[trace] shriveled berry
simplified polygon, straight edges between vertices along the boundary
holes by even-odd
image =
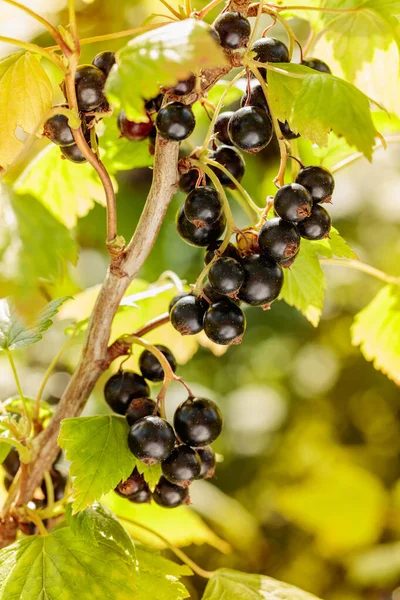
[[[309,58],[303,60],[302,64],[312,69],[317,71],[326,73],[331,74],[331,70],[329,66],[323,61],[317,58]]]
[[[329,202],[332,196],[335,186],[335,182],[333,177],[329,170],[320,166],[309,166],[307,167],[303,167],[299,172],[296,178],[296,182],[306,188],[311,194],[314,202]]]
[[[156,503],[157,504],[165,508],[174,508],[184,504],[190,504],[189,489],[176,485],[168,481],[165,477],[161,477],[153,493],[153,498]]]
[[[269,114],[260,108],[253,106],[246,106],[236,111],[229,121],[228,129],[229,135],[233,143],[242,150],[250,153],[254,153],[258,152],[267,146],[271,142],[273,131],[272,122]]]
[[[210,225],[206,225],[202,227],[197,227],[186,218],[184,211],[184,206],[182,205],[177,214],[176,220],[177,230],[180,236],[190,245],[200,247],[205,247],[219,238],[224,231],[226,226],[226,219],[224,214],[222,213],[219,219]]]
[[[238,250],[230,241],[224,251],[221,255],[217,252],[222,244],[224,240],[217,240],[209,245],[206,252],[204,257],[204,261],[205,265],[208,265],[214,257],[216,252],[218,256],[230,257],[235,259],[239,259],[240,257]]]
[[[246,303],[255,306],[261,306],[268,309],[270,303],[278,297],[283,284],[283,272],[280,266],[261,255],[254,254],[243,259],[241,263],[243,269],[245,273],[245,280],[239,292],[239,298]]]
[[[89,112],[94,110],[106,101],[104,94],[104,87],[106,79],[106,75],[98,68],[92,65],[79,65],[76,71],[75,78],[75,85],[78,104],[80,110],[84,112]]]
[[[158,112],[162,106],[164,98],[164,94],[160,93],[159,95],[154,98],[150,99],[145,102],[145,110],[149,115],[154,114]]]
[[[115,53],[111,51],[104,51],[97,54],[93,59],[92,64],[103,72],[107,76],[116,62]]]
[[[132,425],[141,418],[155,414],[156,407],[156,403],[151,399],[147,397],[141,398],[134,398],[130,403],[126,411],[125,416],[129,425]]]
[[[319,204],[315,204],[313,208],[310,216],[299,224],[299,230],[301,237],[313,241],[320,240],[329,237],[329,233],[331,228],[331,219],[329,213]]]
[[[156,356],[148,350],[144,350],[141,355],[139,361],[139,367],[144,378],[154,382],[162,381],[164,377],[164,370]],[[163,345],[156,345],[155,347],[162,353],[167,360],[173,372],[175,372],[177,365],[175,357],[167,347]]]
[[[113,411],[124,416],[128,408],[131,401],[135,398],[147,397],[150,392],[149,388],[143,377],[136,373],[131,371],[120,371],[108,379],[104,389],[105,400]]]
[[[297,183],[293,183],[281,187],[277,192],[274,199],[274,209],[278,216],[287,221],[294,223],[298,223],[306,218],[310,216],[313,203],[312,196],[305,187]]]
[[[244,281],[244,272],[239,262],[233,258],[227,257],[220,257],[212,264],[208,275],[210,284],[216,292],[223,295],[232,296],[236,295]]]
[[[201,469],[200,474],[197,479],[205,479],[214,477],[215,473],[216,459],[215,453],[211,446],[205,446],[207,447],[197,449],[197,452],[200,458],[201,464]]]
[[[259,245],[264,254],[273,260],[279,263],[296,255],[299,249],[300,243],[300,235],[296,226],[291,223],[278,218],[274,218],[266,222],[261,229],[259,235]]]
[[[162,470],[164,477],[174,484],[186,487],[188,487],[192,481],[199,477],[201,470],[201,464],[200,459],[196,451],[185,445],[181,445],[174,449],[170,455],[162,464]]]
[[[181,175],[179,181],[179,188],[183,191],[187,193],[191,192],[195,188],[197,183],[199,179],[199,171],[196,169],[192,169],[187,172]]]
[[[172,94],[179,96],[184,96],[190,93],[194,90],[196,83],[196,77],[193,73],[190,77],[184,80],[180,80],[176,85],[171,91]]]
[[[244,47],[248,44],[251,32],[251,25],[247,18],[246,18],[238,12],[224,12],[218,17],[214,23],[214,27],[219,35],[220,43],[223,48],[232,50]]]
[[[265,111],[269,115],[270,113],[267,101],[265,95],[264,91],[258,80],[251,80],[250,85],[250,99],[247,90],[241,99],[240,104],[241,107],[250,106],[255,106]]]
[[[47,120],[44,126],[43,135],[49,139],[55,144],[62,147],[69,146],[75,143],[71,128],[68,123],[68,119],[64,114],[60,114],[54,116]]]
[[[279,126],[282,134],[285,139],[289,140],[296,139],[300,137],[300,134],[293,132],[290,127],[288,121],[283,122],[279,121]]]
[[[279,263],[282,268],[289,268],[294,264],[295,260],[299,253],[300,249],[300,247],[298,251],[293,257],[281,260],[280,263]]]
[[[128,120],[124,111],[120,111],[118,118],[117,124],[119,129],[121,133],[121,137],[123,137],[131,141],[139,141],[143,140],[148,137],[151,133],[153,129],[153,123],[150,118],[144,122],[137,122]]]
[[[221,412],[216,403],[208,399],[190,397],[179,405],[174,416],[174,424],[175,430],[180,440],[184,443],[192,447],[203,447],[213,442],[221,433],[223,421]]]
[[[191,135],[195,127],[195,117],[190,106],[187,106],[179,102],[170,102],[162,107],[157,114],[156,125],[158,133],[165,139],[173,141],[182,141]]]
[[[273,62],[271,63],[290,62],[289,51],[286,45],[278,39],[270,37],[265,37],[256,41],[252,46],[251,50],[256,53],[255,60],[262,63]]]
[[[117,486],[114,491],[120,496],[126,498],[136,494],[142,490],[149,487],[148,486],[142,474],[141,475],[136,467],[135,467],[132,473],[127,480],[120,482]]]
[[[203,227],[207,225],[211,225],[221,217],[222,211],[222,203],[218,193],[212,186],[203,186],[193,189],[187,197],[184,204],[184,210],[186,218],[198,228]]]
[[[230,146],[233,144],[229,136],[228,131],[228,124],[230,119],[234,113],[233,111],[225,111],[227,112],[220,113],[217,118],[214,125],[214,134],[216,138],[223,144]]]
[[[246,327],[246,320],[242,310],[235,304],[227,300],[212,305],[207,311],[204,320],[204,330],[208,338],[216,344],[223,345],[240,344]]]
[[[164,461],[171,453],[175,444],[175,434],[170,424],[165,420],[157,416],[148,416],[139,420],[131,426],[128,435],[128,445],[133,455],[144,463],[149,466]]]
[[[193,295],[187,295],[176,302],[176,304],[171,308],[170,317],[172,326],[183,335],[191,335],[199,333],[203,328],[204,315],[207,308],[207,303]]]
[[[211,156],[212,159],[222,165],[240,182],[244,175],[245,169],[245,163],[240,153],[234,148],[222,144]],[[216,174],[222,185],[235,189],[235,185],[232,181],[229,176],[222,172],[222,170],[216,167],[211,167]]]

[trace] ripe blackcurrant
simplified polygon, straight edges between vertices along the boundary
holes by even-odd
[[[309,58],[303,60],[302,64],[312,69],[317,71],[326,73],[331,74],[331,70],[329,66],[323,61],[317,58]]]
[[[196,83],[196,77],[193,73],[188,79],[179,81],[173,89],[171,89],[171,94],[179,96],[184,96],[190,93],[194,90]]]
[[[154,114],[158,112],[162,106],[164,98],[164,94],[160,93],[162,94],[160,94],[154,98],[150,99],[145,102],[145,109],[146,113],[151,114],[149,115]]]
[[[176,302],[170,313],[171,323],[173,327],[183,335],[191,335],[199,333],[203,328],[204,315],[207,308],[207,303],[193,295],[187,295]]]
[[[235,304],[227,300],[212,305],[207,311],[204,320],[204,330],[208,338],[215,343],[221,345],[236,345],[241,343],[246,326],[246,320],[242,310]]]
[[[293,132],[290,127],[288,121],[283,122],[279,121],[279,126],[282,134],[285,139],[289,140],[296,139],[300,137],[300,134]]]
[[[89,112],[94,110],[106,101],[104,94],[104,88],[106,77],[104,73],[98,68],[92,65],[81,65],[76,69],[75,82],[76,92],[79,109],[84,112]]]
[[[247,18],[246,18],[238,12],[225,12],[218,17],[214,23],[214,27],[219,35],[220,43],[222,47],[232,50],[244,47],[248,44],[251,32],[251,25]]]
[[[175,305],[180,299],[188,296],[193,294],[187,292],[181,292],[173,297],[170,302],[169,305],[169,313]]]
[[[268,105],[263,88],[257,80],[251,80],[250,87],[250,98],[248,101],[248,92],[247,90],[241,99],[240,104],[242,108],[246,106],[255,106],[263,110],[267,113],[270,114]]]
[[[293,183],[281,187],[277,192],[274,199],[274,209],[278,216],[285,220],[293,223],[297,223],[310,216],[313,203],[312,196],[305,187],[297,183]]]
[[[255,60],[262,63],[274,62],[272,63],[286,62],[290,62],[288,47],[282,42],[275,38],[266,37],[258,40],[252,46],[251,50],[256,53]]]
[[[44,126],[43,134],[55,144],[59,146],[69,146],[75,143],[71,128],[68,123],[68,119],[64,114],[60,114],[54,116],[47,120]]]
[[[184,443],[192,447],[203,447],[213,442],[221,433],[223,421],[221,412],[216,403],[208,399],[190,397],[179,405],[174,416],[174,424],[175,430],[180,440]]]
[[[115,53],[111,51],[104,51],[97,54],[93,59],[92,64],[103,72],[107,76],[116,62]]]
[[[150,118],[145,122],[137,122],[128,120],[126,116],[124,111],[121,111],[118,116],[118,127],[121,133],[121,137],[123,137],[131,141],[139,141],[143,140],[149,136],[153,129],[153,123]]]
[[[273,130],[270,116],[263,110],[254,106],[246,106],[236,111],[229,121],[228,129],[229,135],[232,141],[236,146],[245,151],[251,153],[255,153],[266,147],[272,139]]]
[[[83,163],[87,162],[87,160],[77,145],[75,143],[68,146],[64,146],[60,148],[61,152],[64,157],[72,162],[79,164],[79,163]]]
[[[254,254],[243,259],[241,263],[243,269],[245,273],[245,280],[239,292],[239,298],[246,303],[255,306],[261,306],[267,308],[271,302],[275,300],[279,295],[283,284],[283,272],[280,266],[261,255]]]
[[[17,473],[19,469],[20,465],[20,461],[18,452],[16,448],[12,447],[7,456],[3,462],[2,465],[4,469],[9,476],[13,478]]]
[[[221,255],[217,252],[224,240],[217,240],[209,245],[206,252],[204,257],[204,261],[205,265],[209,264],[216,254],[219,256]],[[237,248],[236,248],[230,241],[221,256],[234,258],[235,259],[239,259],[240,256]]]
[[[108,379],[104,389],[105,400],[113,411],[124,416],[131,401],[135,398],[140,398],[149,396],[150,390],[144,378],[138,374],[131,371],[120,371]]]
[[[308,166],[301,169],[296,178],[296,182],[306,188],[311,194],[314,202],[323,202],[330,201],[334,190],[335,184],[334,178],[328,169],[318,166]]]
[[[155,414],[156,404],[153,400],[147,397],[141,398],[134,398],[130,403],[126,411],[125,416],[129,425],[131,426],[137,421],[142,418],[147,416],[151,416]]]
[[[313,208],[310,216],[299,224],[299,230],[301,237],[313,241],[320,240],[329,237],[329,233],[331,228],[331,219],[329,213],[319,204],[315,204]]]
[[[149,488],[142,474],[140,474],[136,466],[131,474],[126,481],[121,481],[114,490],[118,495],[122,497],[127,498],[136,494],[144,489]]]
[[[223,301],[227,300],[226,296],[215,291],[209,282],[207,281],[203,287],[202,295],[208,303],[206,307],[208,310],[209,304],[214,304]],[[233,302],[239,306],[241,301],[234,297],[229,300]]]
[[[135,494],[132,495],[127,498],[129,502],[136,504],[143,504],[148,503],[148,505],[151,501],[152,495],[149,486],[147,485],[146,487],[139,491]]]
[[[189,489],[176,485],[168,481],[165,477],[161,477],[153,493],[153,500],[159,505],[165,508],[173,508],[185,504],[190,504]]]
[[[299,250],[300,242],[300,235],[296,226],[279,218],[274,218],[266,222],[261,229],[259,235],[259,245],[263,253],[275,261],[279,263],[295,256]]]
[[[240,153],[234,148],[222,144],[211,156],[214,161],[218,162],[222,165],[240,182],[244,175],[245,169],[245,163]],[[222,185],[235,189],[235,186],[231,179],[217,167],[211,167],[216,174]]]
[[[164,370],[160,363],[153,353],[148,350],[144,350],[141,355],[139,361],[139,368],[144,378],[154,382],[162,381],[164,377]],[[165,356],[173,372],[175,372],[177,365],[175,357],[169,349],[163,345],[156,345],[155,347]]]
[[[131,426],[128,435],[128,445],[133,455],[144,463],[149,466],[164,461],[171,453],[175,444],[175,434],[170,424],[165,420],[158,416],[148,416],[139,420]]]
[[[157,115],[156,122],[157,132],[166,139],[174,141],[182,141],[191,135],[195,127],[195,118],[191,107],[178,102],[170,102],[161,108]]]
[[[191,192],[196,186],[197,182],[199,178],[199,171],[196,169],[192,169],[187,172],[181,175],[179,181],[179,188],[183,191],[187,193]]]
[[[184,204],[184,211],[186,218],[198,228],[201,228],[214,223],[221,217],[222,211],[222,203],[218,193],[212,186],[201,186],[191,191],[187,197]]]
[[[235,296],[243,283],[244,279],[244,272],[239,262],[233,258],[227,257],[220,257],[211,266],[209,273],[208,272],[209,281],[214,290],[220,294],[230,296]]]
[[[170,455],[162,464],[162,470],[164,477],[172,483],[185,487],[189,486],[191,482],[199,477],[201,470],[201,464],[200,459],[196,451],[185,445],[181,445],[174,449]]]
[[[200,474],[197,479],[205,479],[214,477],[215,473],[216,459],[215,453],[211,446],[205,446],[207,447],[197,449],[197,452],[200,458],[201,464],[201,469]]]
[[[177,212],[176,222],[177,230],[180,236],[190,245],[200,247],[206,247],[212,242],[218,239],[225,230],[226,222],[225,215],[222,213],[219,219],[210,225],[206,225],[202,227],[197,227],[186,218],[184,210],[184,204]]]
[[[233,111],[225,111],[227,112],[220,113],[217,118],[214,125],[214,134],[216,138],[223,144],[230,146],[232,143],[228,133],[228,124],[230,119],[234,113]]]

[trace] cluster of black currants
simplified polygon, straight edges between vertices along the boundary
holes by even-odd
[[[149,397],[150,391],[147,381],[161,382],[165,373],[157,358],[148,350],[144,350],[140,357],[139,364],[141,375],[131,371],[119,371],[108,380],[104,389],[105,399],[113,411],[125,416],[130,427],[128,435],[128,445],[133,455],[147,466],[161,463],[163,474],[152,493],[144,477],[136,467],[128,479],[119,483],[115,490],[117,494],[136,504],[149,503],[152,499],[160,506],[171,508],[190,503],[188,486],[195,480],[213,477],[215,469],[215,454],[210,445],[220,434],[222,427],[222,415],[217,405],[211,400],[203,398],[189,397],[175,411],[173,426],[159,414],[157,403]],[[159,344],[157,347],[164,355],[175,373],[176,367],[175,358],[168,348]]]
[[[2,464],[5,471],[3,482],[5,489],[9,489],[20,467],[20,461],[17,449],[13,447]],[[51,468],[50,472],[53,489],[54,502],[61,500],[64,495],[67,482],[67,478],[64,473],[57,468],[57,464],[61,457],[61,450]],[[44,479],[39,490],[36,490],[33,499],[27,504],[28,508],[35,510],[45,508],[48,503],[48,496],[47,487]],[[36,525],[32,522],[24,521],[19,523],[19,526],[25,535],[33,535],[37,533]],[[44,525],[48,522],[44,519]]]

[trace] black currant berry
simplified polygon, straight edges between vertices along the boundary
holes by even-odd
[[[190,245],[200,247],[205,247],[219,238],[225,229],[226,221],[225,215],[222,213],[219,219],[210,225],[206,225],[202,227],[197,227],[186,218],[184,210],[184,204],[177,212],[176,222],[177,230],[180,236]]]
[[[175,430],[180,440],[184,443],[192,447],[203,447],[213,442],[221,433],[223,421],[221,412],[216,403],[208,399],[190,397],[179,405],[174,416],[174,424]]]
[[[195,189],[197,183],[199,178],[199,171],[196,169],[192,169],[187,172],[181,175],[179,181],[179,188],[184,192],[188,193]]]
[[[294,264],[295,260],[299,253],[300,249],[300,247],[298,251],[293,257],[281,260],[279,263],[279,265],[283,268],[289,268]]]
[[[258,40],[252,46],[251,50],[256,53],[255,60],[262,63],[266,63],[270,62],[275,63],[286,62],[290,62],[289,51],[285,44],[276,38],[265,37]]]
[[[171,325],[182,335],[191,335],[199,333],[203,328],[204,315],[207,308],[207,303],[193,295],[187,295],[176,302],[170,313]]]
[[[182,141],[191,135],[195,127],[195,118],[191,107],[178,102],[170,102],[161,108],[157,115],[156,122],[157,131],[164,139],[175,141]]]
[[[136,494],[144,489],[149,488],[142,474],[140,474],[136,466],[131,474],[126,481],[121,481],[114,490],[118,495],[122,497],[127,498]]]
[[[171,90],[171,94],[179,96],[184,96],[190,93],[194,90],[196,83],[196,77],[193,73],[188,79],[179,81],[175,87]]]
[[[224,48],[232,50],[244,47],[248,44],[251,32],[251,25],[247,18],[246,18],[238,12],[225,12],[218,17],[214,23],[214,27],[218,34],[220,41],[220,45]]]
[[[230,138],[235,145],[246,152],[253,153],[259,152],[269,144],[272,138],[273,130],[271,118],[264,110],[254,106],[246,106],[236,111],[229,121],[228,130]]]
[[[164,461],[171,453],[174,448],[175,442],[175,434],[170,424],[165,420],[157,416],[149,416],[141,419],[132,425],[128,434],[128,445],[133,455],[144,463],[149,466]]]
[[[68,146],[64,146],[60,148],[62,154],[65,158],[74,163],[83,163],[87,162],[87,160],[77,145],[75,143]]]
[[[131,426],[138,420],[147,416],[151,416],[155,414],[156,404],[153,400],[147,397],[141,398],[134,398],[130,403],[126,411],[125,416],[129,425]]]
[[[245,169],[245,163],[240,153],[234,148],[222,144],[211,156],[212,159],[222,165],[240,182],[244,175]],[[230,178],[217,167],[211,167],[216,174],[222,185],[235,189],[235,186]]]
[[[131,401],[135,398],[140,398],[149,396],[150,390],[144,378],[138,374],[131,371],[120,371],[108,379],[104,389],[105,400],[113,411],[124,416],[128,408]]]
[[[295,256],[299,250],[300,242],[300,235],[296,226],[279,218],[274,218],[266,222],[261,229],[259,235],[259,245],[263,253],[273,260],[279,263]]]
[[[204,320],[204,330],[208,338],[215,343],[221,345],[237,345],[241,343],[246,326],[246,320],[242,310],[235,304],[227,300],[212,305],[207,311]]]
[[[228,296],[235,296],[243,283],[244,279],[244,272],[239,262],[231,257],[226,257],[219,258],[212,264],[208,275],[210,284],[217,293]]]
[[[248,101],[248,92],[247,90],[241,99],[240,104],[242,108],[246,106],[255,106],[263,110],[268,114],[270,114],[268,105],[263,88],[257,80],[251,80],[250,85],[250,98]]]
[[[227,300],[226,296],[215,291],[209,282],[208,282],[203,286],[202,295],[208,303],[206,308],[208,309],[208,305],[217,303],[223,301]],[[241,301],[234,297],[229,300],[233,302],[239,306]]]
[[[160,363],[153,353],[148,350],[144,350],[141,355],[139,361],[139,367],[142,374],[145,379],[155,382],[162,381],[164,377],[164,370]],[[155,347],[162,353],[167,360],[173,372],[175,372],[177,365],[175,357],[169,349],[163,345],[156,345]]]
[[[224,240],[217,240],[209,245],[205,254],[204,261],[205,265],[208,265],[214,257],[215,255],[220,256],[228,257],[236,259],[241,258],[237,249],[230,241],[221,256],[218,252],[217,252]]]
[[[75,82],[76,92],[79,109],[84,112],[89,112],[94,110],[106,101],[104,94],[104,88],[106,77],[104,73],[98,68],[92,65],[81,65],[76,69]]]
[[[189,489],[176,485],[168,481],[165,477],[161,477],[153,493],[153,500],[159,505],[165,508],[174,508],[184,504],[190,504]]]
[[[218,193],[212,186],[201,186],[191,191],[187,197],[184,204],[184,211],[186,218],[198,228],[201,228],[214,223],[220,219],[222,212],[222,203]]]
[[[121,137],[123,137],[131,141],[139,141],[143,140],[148,137],[151,133],[153,129],[153,123],[150,118],[145,122],[137,122],[128,120],[126,116],[124,111],[121,111],[118,116],[118,122],[117,120],[118,127],[121,133]]]
[[[92,64],[103,72],[107,76],[116,62],[115,53],[110,51],[104,51],[97,54],[93,59]]]
[[[305,66],[317,71],[326,73],[331,74],[331,70],[329,66],[323,61],[317,58],[310,58],[308,59],[304,59],[302,63]]]
[[[164,477],[172,483],[185,487],[189,486],[191,482],[199,477],[201,470],[201,464],[200,459],[196,451],[185,445],[181,445],[173,450],[169,457],[162,463],[162,470]]]
[[[233,111],[225,111],[227,112],[220,113],[217,118],[214,125],[214,132],[215,138],[219,140],[223,144],[230,146],[233,144],[229,136],[228,131],[228,124],[230,119],[234,113]]]
[[[139,491],[135,494],[132,495],[127,498],[129,502],[136,504],[143,504],[148,503],[148,505],[151,501],[152,495],[149,486],[146,486],[146,487]]]
[[[18,452],[15,447],[12,447],[7,456],[3,462],[2,465],[4,469],[9,476],[13,478],[17,473],[19,469],[20,465],[20,461]]]
[[[284,220],[294,223],[297,223],[310,216],[313,203],[312,196],[305,187],[297,183],[293,183],[281,187],[277,192],[274,199],[274,207],[276,214]]]
[[[264,308],[268,308],[271,302],[275,300],[279,295],[283,284],[283,272],[280,266],[261,255],[254,254],[243,259],[241,263],[243,269],[245,273],[245,280],[239,292],[239,298],[246,303],[255,306],[261,306]]]
[[[68,123],[68,119],[64,114],[60,114],[52,117],[45,122],[43,134],[55,144],[62,147],[69,146],[75,143],[71,128]]]
[[[156,113],[161,109],[163,102],[164,98],[164,94],[160,93],[162,94],[160,94],[154,98],[150,99],[145,102],[145,112],[151,115]]]
[[[171,312],[172,309],[178,301],[179,300],[192,294],[188,292],[181,292],[173,297],[170,302],[168,311]]]
[[[310,216],[299,224],[299,231],[302,238],[313,241],[324,239],[328,237],[331,227],[331,219],[329,213],[319,204],[315,204],[313,208]]]
[[[285,139],[290,140],[296,139],[300,137],[300,134],[293,132],[290,127],[288,121],[283,122],[279,121],[279,126],[282,134]]]
[[[201,464],[201,469],[200,474],[197,479],[205,479],[214,477],[215,473],[216,459],[215,453],[211,446],[205,446],[207,447],[197,449],[197,452],[200,458]]]
[[[332,196],[334,190],[335,184],[334,178],[328,169],[318,166],[310,166],[308,167],[303,167],[298,174],[296,178],[296,182],[306,188],[311,194],[314,202],[329,202]]]

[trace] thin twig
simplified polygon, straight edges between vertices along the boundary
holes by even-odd
[[[351,164],[364,157],[364,154],[360,152],[357,152],[339,162],[330,169],[332,174],[337,172],[343,168]],[[395,135],[384,138],[386,145],[393,144],[400,144],[400,135]],[[385,149],[385,145],[381,142],[380,142],[375,145],[373,149],[373,153],[381,149]]]
[[[0,36],[0,42],[10,44],[15,46],[20,47],[32,53],[41,55],[52,62],[64,73],[67,71],[61,60],[59,56],[53,54],[44,48],[32,43],[25,42],[21,40],[7,37],[3,36]]]
[[[330,265],[336,265],[345,267],[357,270],[365,273],[388,284],[393,284],[400,285],[400,277],[391,276],[380,270],[360,261],[352,259],[325,259],[321,258],[320,261],[321,264]]]

